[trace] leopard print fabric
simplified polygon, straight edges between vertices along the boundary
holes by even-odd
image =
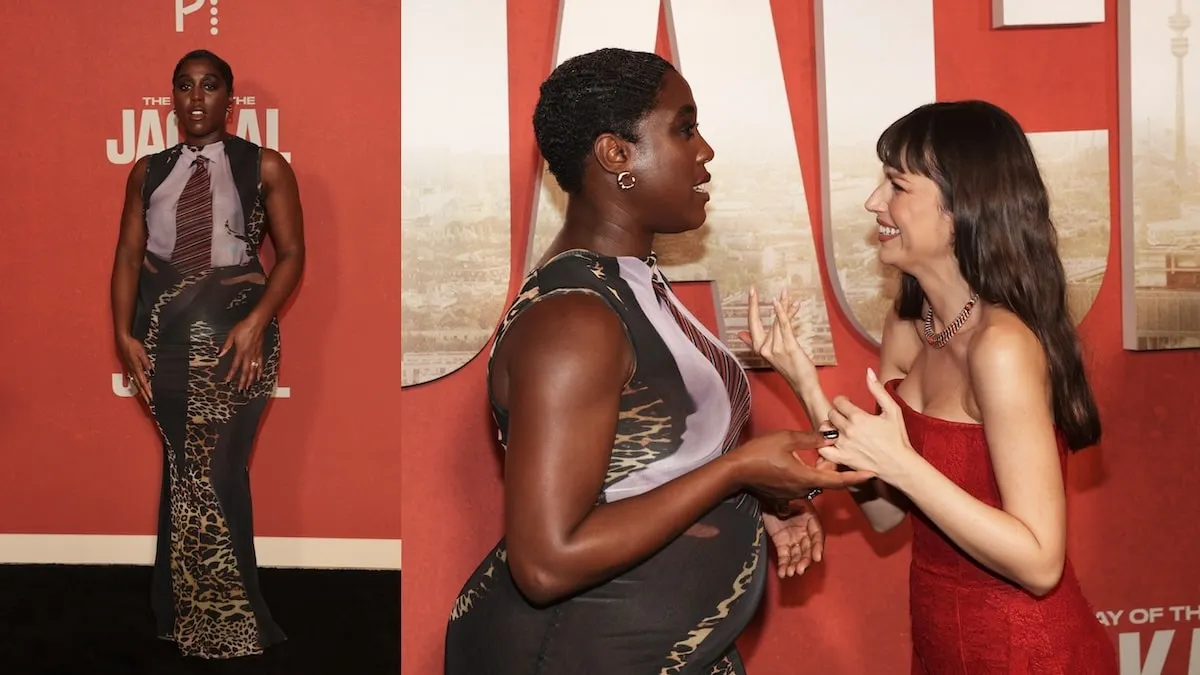
[[[162,437],[170,488],[167,507],[170,518],[169,547],[169,573],[174,618],[170,630],[162,636],[176,642],[183,653],[210,658],[226,658],[261,653],[264,646],[255,605],[244,578],[257,572],[243,563],[254,558],[253,551],[237,551],[248,542],[234,540],[230,519],[249,520],[250,513],[232,513],[222,502],[249,503],[239,495],[222,497],[216,483],[238,486],[236,472],[244,472],[246,465],[236,461],[230,466],[215,467],[216,461],[232,445],[248,446],[253,438],[227,438],[232,435],[253,434],[264,403],[276,386],[280,357],[277,323],[272,321],[266,330],[261,377],[243,392],[223,381],[232,356],[218,357],[228,329],[251,309],[262,292],[262,283],[251,280],[223,283],[244,275],[221,269],[178,280],[159,300],[151,314],[150,329],[145,341],[153,372],[151,409]],[[187,345],[162,344],[163,334],[178,336],[186,329]],[[164,325],[164,314],[185,325]],[[238,524],[247,531],[249,523]],[[213,315],[225,315],[215,322]]]

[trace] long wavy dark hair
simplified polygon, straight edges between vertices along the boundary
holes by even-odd
[[[1017,315],[1037,335],[1046,356],[1052,390],[1055,424],[1064,434],[1071,451],[1095,444],[1102,434],[1099,415],[1083,364],[1080,343],[1067,309],[1066,277],[1058,251],[1058,235],[1050,216],[1049,197],[1027,137],[1019,123],[1003,109],[984,101],[935,102],[917,108],[888,127],[877,141],[877,155],[886,167],[931,178],[941,192],[944,207],[954,221],[953,247],[961,273],[982,300],[1005,308]],[[899,317],[911,320],[922,318],[925,295],[914,276],[903,274],[897,305]]]

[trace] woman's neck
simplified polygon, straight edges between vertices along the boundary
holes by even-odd
[[[182,142],[186,145],[192,147],[201,148],[206,146],[212,144],[226,140],[229,134],[223,130],[200,136],[195,136],[185,135]]]
[[[974,296],[975,292],[962,275],[955,261],[948,264],[929,268],[913,274],[925,295],[926,301],[933,311],[935,331],[945,329],[946,324],[955,320]]]
[[[564,226],[555,239],[555,248],[565,250],[578,248],[590,250],[602,255],[616,257],[630,256],[644,258],[652,252],[653,233],[647,230],[628,212],[611,203],[597,205],[581,199],[569,198]]]

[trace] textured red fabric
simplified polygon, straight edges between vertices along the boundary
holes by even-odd
[[[912,557],[910,584],[914,675],[1119,675],[1116,650],[1085,599],[1068,559],[1060,583],[1053,591],[1039,598],[986,569],[961,550],[918,510],[914,509]],[[899,379],[888,382],[886,388],[901,407],[912,446],[939,471],[980,501],[1000,509],[1001,502],[982,425],[948,421],[927,416],[912,409],[895,393]],[[1064,439],[1059,434],[1059,454],[1065,470],[1067,451]]]

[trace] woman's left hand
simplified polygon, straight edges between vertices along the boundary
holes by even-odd
[[[776,548],[777,558],[777,572],[780,579],[802,575],[812,563],[821,561],[823,555],[824,533],[820,520],[810,505],[806,505],[800,513],[782,519],[765,511],[762,515],[765,529]]]
[[[217,357],[223,357],[232,347],[234,357],[224,382],[235,382],[237,389],[244,390],[251,386],[260,377],[263,365],[262,360],[264,324],[249,317],[236,324],[229,332],[226,340]]]
[[[815,365],[796,337],[792,323],[801,308],[800,302],[791,300],[786,286],[780,296],[772,302],[774,313],[770,327],[764,327],[759,307],[759,300],[756,288],[751,287],[748,298],[747,331],[738,332],[738,338],[756,354],[768,362],[776,372],[780,373],[793,389],[799,389],[817,381],[817,373]]]
[[[838,429],[839,435],[834,445],[818,449],[824,459],[856,469],[875,473],[883,482],[892,483],[894,479],[917,454],[910,445],[901,409],[877,378],[873,370],[868,369],[867,386],[882,410],[875,416],[859,408],[843,396],[836,397],[829,415],[829,422]]]

